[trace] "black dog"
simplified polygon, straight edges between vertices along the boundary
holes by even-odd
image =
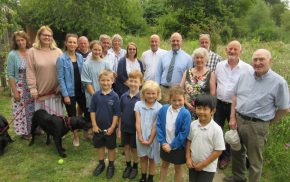
[[[35,135],[35,131],[38,125],[42,130],[44,130],[45,131],[47,135],[47,139],[46,144],[49,145],[50,143],[50,135],[52,135],[57,149],[60,156],[62,157],[66,157],[65,150],[62,145],[62,138],[69,130],[73,131],[77,129],[83,129],[87,130],[89,127],[84,118],[80,117],[66,117],[64,118],[49,114],[47,111],[41,109],[36,111],[35,111],[32,118],[32,124],[31,133],[32,137],[31,141],[29,145],[30,146],[34,143]]]
[[[8,133],[9,126],[7,121],[6,118],[1,115],[0,116],[0,155],[3,155],[4,154],[4,150],[8,143],[12,143],[13,141]]]

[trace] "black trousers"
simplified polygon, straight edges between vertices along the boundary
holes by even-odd
[[[189,169],[189,182],[212,182],[215,174],[214,172],[198,171],[197,171],[194,169]]]
[[[72,97],[70,97],[71,103],[69,104],[65,104],[65,106],[67,113],[69,117],[76,116],[77,112],[76,107],[76,103],[77,103],[83,112],[84,114],[85,119],[90,125],[91,123],[90,116],[88,110],[88,108],[86,108],[86,101],[85,94],[83,93]]]
[[[230,121],[231,107],[231,103],[224,102],[218,99],[217,102],[216,111],[214,115],[214,120],[224,131],[224,127],[225,121],[226,119],[228,123]],[[219,159],[230,158],[230,145],[228,144],[226,144],[226,150],[224,150],[219,158]]]

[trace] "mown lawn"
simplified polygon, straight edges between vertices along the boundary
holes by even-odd
[[[12,126],[9,131],[15,142],[7,146],[5,155],[0,157],[0,181],[108,181],[105,176],[105,172],[99,177],[93,177],[92,172],[98,162],[97,153],[89,141],[82,139],[80,147],[73,147],[72,142],[72,135],[69,133],[63,140],[67,153],[68,157],[64,159],[64,164],[61,165],[56,162],[60,159],[53,142],[48,146],[45,145],[45,136],[37,136],[34,146],[28,147],[28,141],[22,139],[14,134]],[[290,114],[278,124],[272,126],[267,146],[265,150],[265,163],[261,181],[266,182],[270,182],[277,181],[282,182],[290,179],[290,153],[286,144],[290,144]],[[289,67],[290,63],[290,44],[285,44],[281,42],[260,43],[256,41],[246,42],[242,42],[244,50],[241,58],[247,62],[250,62],[253,51],[259,48],[268,48],[273,54],[273,70],[280,74],[290,83]],[[0,114],[4,115],[9,121],[12,119],[10,98],[7,89],[6,91],[0,90]],[[121,155],[123,148],[117,148],[116,173],[111,181],[130,181],[122,179],[122,173],[125,167],[124,156]],[[138,56],[140,57],[142,52],[148,48],[148,38],[132,37],[123,38],[125,43],[133,40],[138,45]],[[184,41],[184,50],[191,54],[197,46],[197,41]],[[173,181],[174,172],[172,165],[167,176],[168,181]],[[218,46],[217,52],[225,58],[224,50],[226,46]],[[167,41],[162,41],[161,46],[167,50],[169,46]],[[159,180],[159,164],[156,170],[155,181]],[[226,175],[230,175],[230,167],[224,171],[220,171]],[[187,172],[185,169],[183,181],[188,181]],[[139,181],[139,177],[135,181]]]

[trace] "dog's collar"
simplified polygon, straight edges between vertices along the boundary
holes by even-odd
[[[71,118],[69,117],[65,117],[61,118],[63,119],[65,126],[71,130],[72,132],[71,122]]]

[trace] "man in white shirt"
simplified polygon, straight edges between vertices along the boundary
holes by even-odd
[[[150,36],[150,49],[142,53],[141,60],[144,70],[145,70],[144,75],[144,80],[155,80],[155,74],[158,63],[161,56],[167,52],[167,51],[160,48],[159,49],[160,42],[160,38],[158,35],[154,34]]]
[[[252,66],[244,62],[239,58],[242,52],[242,47],[239,41],[234,40],[229,43],[226,48],[227,60],[222,61],[217,64],[215,72],[216,76],[217,90],[217,103],[216,112],[214,115],[214,119],[216,123],[220,125],[223,130],[225,121],[225,120],[230,121],[231,107],[232,98],[234,95],[234,86],[238,81],[241,74],[246,71],[252,70]],[[230,146],[226,144],[226,149],[219,158],[218,168],[222,169],[226,168],[230,159]]]

